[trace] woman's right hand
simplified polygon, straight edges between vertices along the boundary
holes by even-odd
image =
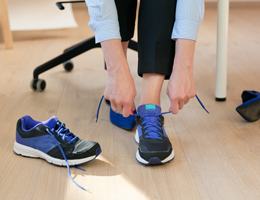
[[[109,71],[108,79],[104,95],[104,97],[110,101],[112,108],[115,112],[123,114],[124,117],[128,117],[130,115],[136,93],[135,84],[134,86],[134,81],[129,71],[117,69],[117,70],[110,72]]]
[[[130,73],[126,59],[122,47],[121,41],[117,39],[109,40],[101,42],[102,49],[104,54],[107,67],[108,75],[108,79],[106,87],[104,94],[104,97],[110,101],[113,111],[123,114],[124,117],[128,117],[131,113],[131,110],[133,106],[134,99],[136,95],[136,91],[134,81]]]

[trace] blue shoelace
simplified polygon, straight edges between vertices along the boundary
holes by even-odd
[[[64,123],[61,123],[57,122],[57,124],[59,127],[56,131],[53,127],[52,129],[46,128],[46,130],[51,136],[57,144],[61,152],[66,163],[67,168],[70,179],[79,187],[84,190],[89,190],[89,188],[86,188],[78,184],[71,176],[70,167],[68,161],[64,152],[60,145],[60,144],[57,140],[53,134],[54,134],[55,131],[57,133],[57,137],[61,137],[63,141],[67,140],[69,144],[75,141],[78,137],[73,135],[74,134],[68,131],[70,130],[66,128]],[[75,165],[74,167],[81,170],[85,171],[84,169],[80,168],[80,167]]]
[[[171,111],[166,112],[151,114],[133,114],[133,116],[140,116],[143,121],[143,124],[145,124],[143,128],[145,129],[145,136],[146,138],[162,140],[163,137],[162,132],[163,134],[163,129],[160,118],[159,116],[162,115],[171,113]],[[96,118],[96,122],[98,121],[99,113],[102,101],[104,97],[104,94],[101,98],[98,108]],[[209,114],[208,110],[205,107],[197,95],[195,95],[197,100],[200,104],[203,109]],[[150,116],[155,116],[157,120],[156,121],[156,122],[151,123],[149,117],[152,117]],[[151,134],[149,133],[155,133],[158,135]]]
[[[57,137],[61,136],[62,140],[65,141],[65,138],[68,142],[68,144],[69,144],[75,141],[78,137],[73,135],[73,133],[68,130],[70,129],[67,129],[64,123],[57,122],[57,124],[59,127],[56,131],[54,128],[52,129],[51,130],[53,134],[54,131],[57,132]]]
[[[140,116],[140,120],[142,121],[141,127],[142,125],[144,132],[144,137],[150,139],[164,140],[163,139],[164,135],[163,134],[163,128],[161,120],[159,116],[162,115],[167,114],[172,112],[163,112],[165,113],[147,114],[134,114],[134,116]],[[152,123],[150,117],[155,117],[156,121],[155,119]],[[154,133],[156,134],[151,134]]]

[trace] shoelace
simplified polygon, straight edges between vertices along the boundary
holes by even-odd
[[[67,129],[64,123],[57,122],[57,124],[59,127],[56,131],[53,127],[53,129],[51,129],[52,134],[54,131],[58,133],[57,134],[58,137],[61,136],[62,140],[65,141],[65,139],[68,140],[68,144],[69,144],[75,141],[78,137],[73,135],[73,133],[68,130],[70,129]]]
[[[54,134],[55,131],[57,133],[57,137],[61,136],[62,140],[65,141],[65,139],[68,140],[68,144],[69,144],[76,140],[79,137],[72,135],[74,134],[68,131],[70,130],[66,128],[64,123],[61,123],[57,122],[57,124],[59,127],[59,128],[55,130],[53,127],[52,129],[46,128],[46,130],[51,136],[57,144],[61,152],[66,163],[67,168],[70,179],[79,187],[84,190],[91,190],[88,188],[86,188],[78,184],[71,176],[70,167],[68,161],[64,152],[60,145],[60,144],[57,140],[53,134]],[[81,170],[85,171],[84,169],[80,168],[80,167],[75,165],[74,167]]]
[[[209,114],[209,112],[208,111],[200,100],[198,96],[196,94],[195,96],[196,98],[204,110]]]
[[[101,100],[100,100],[97,112],[96,119],[96,123],[97,123],[100,109],[102,101],[104,97],[104,94],[101,98]]]
[[[171,113],[171,111],[166,112],[151,114],[131,114],[134,116],[140,116],[143,121],[145,124],[144,128],[146,128],[145,132],[146,138],[155,139],[163,140],[162,139],[163,136],[161,132],[162,131],[162,127],[159,116],[162,115]],[[96,122],[98,121],[99,113],[102,101],[104,97],[104,95],[103,94],[99,103],[98,110],[97,108]],[[156,116],[157,120],[156,123],[151,123],[150,120],[144,118],[148,117],[150,116]],[[203,109],[209,114],[208,110],[205,107],[197,95],[195,95],[197,100],[200,104]],[[151,132],[156,133],[157,135],[157,136],[153,134],[148,134]]]
[[[96,123],[97,123],[99,115],[99,113],[102,101],[104,97],[104,94],[101,98],[100,102],[99,103],[98,109],[97,110],[96,119]],[[195,96],[197,100],[200,104],[203,109],[209,114],[209,113],[208,111],[200,100],[198,96],[196,94]],[[168,112],[167,112],[155,114],[153,115],[162,115],[171,113],[171,111],[170,111]],[[148,114],[133,114],[133,116],[137,116],[146,115]]]
[[[160,117],[158,116],[162,115],[172,113],[170,112],[165,112],[165,113],[147,114],[134,114],[134,116],[140,116],[141,118],[142,124],[144,132],[144,137],[146,138],[153,139],[162,140],[164,135],[163,134],[163,129]],[[149,117],[155,117],[156,119],[156,121],[152,122],[151,121]],[[154,133],[156,134],[151,134]]]

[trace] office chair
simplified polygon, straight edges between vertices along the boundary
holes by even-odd
[[[92,37],[64,50],[63,54],[62,54],[43,64],[34,69],[33,76],[33,78],[30,84],[32,90],[37,91],[42,91],[46,88],[46,84],[45,80],[41,79],[39,79],[39,74],[40,74],[50,69],[55,67],[60,64],[63,64],[64,68],[67,72],[70,72],[73,68],[74,67],[73,63],[71,59],[89,50],[94,48],[101,47],[100,43],[96,44],[95,43],[95,39],[96,38]],[[57,7],[61,10],[65,9],[64,8],[62,4],[65,3],[81,3],[86,1],[67,1],[65,2],[58,2],[56,3]],[[133,49],[131,50],[137,51],[137,42],[131,40],[130,39],[128,48]],[[105,66],[105,71],[106,69],[106,64]]]

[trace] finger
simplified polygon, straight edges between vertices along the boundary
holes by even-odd
[[[191,98],[186,98],[184,101],[184,105],[188,103],[190,99]]]
[[[110,101],[112,110],[115,112],[117,111],[117,106],[114,102]]]
[[[178,101],[175,101],[171,102],[171,112],[174,114],[178,114],[179,110],[179,106]]]
[[[123,105],[117,105],[117,111],[115,112],[122,114],[123,109]]]
[[[184,101],[179,101],[179,110],[181,110],[182,109],[184,105]]]
[[[124,117],[128,117],[131,113],[132,107],[132,105],[125,105],[124,104],[122,113]]]

